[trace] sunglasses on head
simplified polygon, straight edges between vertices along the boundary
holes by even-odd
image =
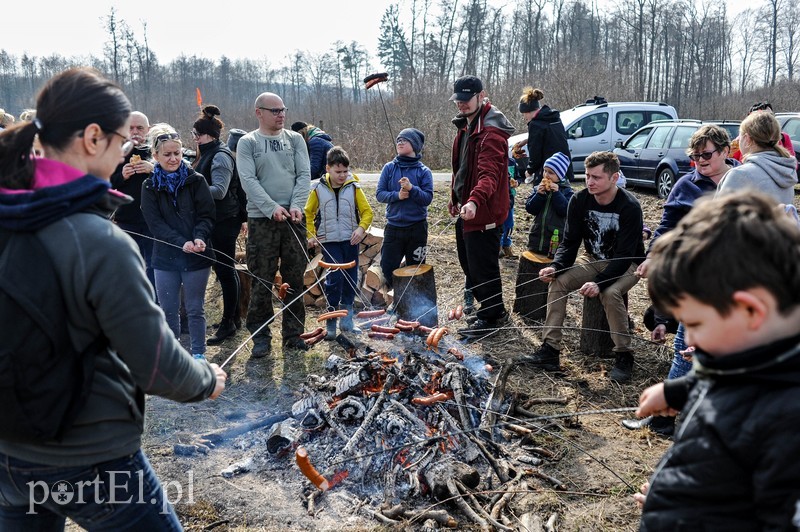
[[[698,161],[702,159],[707,161],[710,160],[713,155],[717,150],[713,150],[711,151],[703,152],[699,153],[695,153],[689,154],[689,158],[694,161]]]
[[[156,137],[155,140],[156,143],[160,143],[167,140],[179,140],[180,138],[179,134],[177,133],[166,133]]]

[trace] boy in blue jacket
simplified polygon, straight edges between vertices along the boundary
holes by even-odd
[[[424,263],[427,252],[428,225],[427,220],[428,208],[433,198],[433,180],[431,171],[421,161],[425,137],[422,132],[414,128],[406,128],[401,131],[396,140],[397,156],[383,167],[377,188],[376,196],[378,201],[386,204],[386,224],[381,252],[381,268],[387,284],[391,287],[393,271],[398,268],[405,257],[406,266]]]
[[[525,206],[527,212],[535,216],[533,225],[530,232],[527,249],[537,255],[548,256],[550,249],[551,239],[555,230],[559,231],[559,242],[563,239],[568,203],[574,193],[566,177],[571,164],[570,157],[558,151],[544,162],[542,178],[526,201]]]

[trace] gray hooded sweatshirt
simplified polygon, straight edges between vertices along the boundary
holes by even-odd
[[[744,189],[755,189],[767,194],[773,198],[779,203],[792,204],[794,197],[794,185],[798,182],[796,170],[797,160],[793,157],[783,157],[773,151],[766,151],[751,154],[747,156],[744,163],[728,171],[723,177],[719,184],[716,195],[720,195]]]

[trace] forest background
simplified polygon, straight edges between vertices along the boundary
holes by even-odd
[[[119,16],[114,8],[100,19],[107,37],[102,53],[80,56],[14,54],[0,48],[0,105],[13,114],[33,105],[36,92],[48,78],[72,64],[94,66],[122,85],[136,109],[144,111],[153,121],[165,121],[187,134],[198,111],[198,88],[204,102],[219,105],[228,128],[255,129],[252,105],[256,95],[265,91],[277,92],[290,110],[287,123],[300,120],[319,125],[350,152],[356,168],[376,171],[394,155],[394,135],[403,127],[415,126],[427,134],[425,161],[433,169],[448,168],[453,132],[450,120],[456,111],[448,100],[454,79],[466,73],[481,76],[492,102],[510,118],[520,133],[526,127],[516,105],[523,86],[541,87],[547,104],[556,109],[568,109],[598,94],[612,101],[663,101],[676,107],[681,118],[740,120],[754,101],[769,100],[777,111],[800,111],[800,83],[796,82],[800,51],[800,4],[786,0],[762,0],[735,14],[727,3],[683,0],[626,0],[599,6],[596,0],[528,0],[497,6],[486,0],[406,0],[388,7],[379,21],[380,33],[374,55],[358,40],[332,42],[327,52],[295,51],[287,56],[255,59],[208,58],[201,54],[183,55],[161,64],[157,50],[150,48],[147,21],[132,23]],[[367,74],[388,71],[389,82],[366,90],[362,80]],[[203,53],[214,52],[211,44]]]

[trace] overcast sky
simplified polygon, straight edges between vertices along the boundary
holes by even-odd
[[[266,57],[275,65],[284,62],[286,56],[297,50],[319,53],[330,50],[333,42],[340,40],[346,43],[355,40],[367,48],[374,59],[382,15],[391,3],[400,3],[401,22],[407,17],[411,0],[318,0],[249,2],[243,1],[170,1],[138,0],[123,3],[116,0],[90,0],[49,2],[42,4],[31,4],[24,0],[7,0],[0,9],[5,28],[0,48],[19,56],[24,52],[40,57],[58,53],[64,56],[103,55],[103,45],[109,38],[101,20],[108,15],[113,5],[119,18],[127,22],[139,39],[143,36],[142,21],[147,21],[147,41],[163,65],[181,54],[196,55],[216,60],[224,55],[232,59],[243,58],[260,59]],[[749,5],[762,5],[764,1],[733,0],[725,3],[731,15],[737,13]],[[490,0],[491,4],[510,10],[513,0]],[[634,2],[632,0],[595,0],[599,5]],[[466,5],[466,0],[460,0],[459,5]]]

